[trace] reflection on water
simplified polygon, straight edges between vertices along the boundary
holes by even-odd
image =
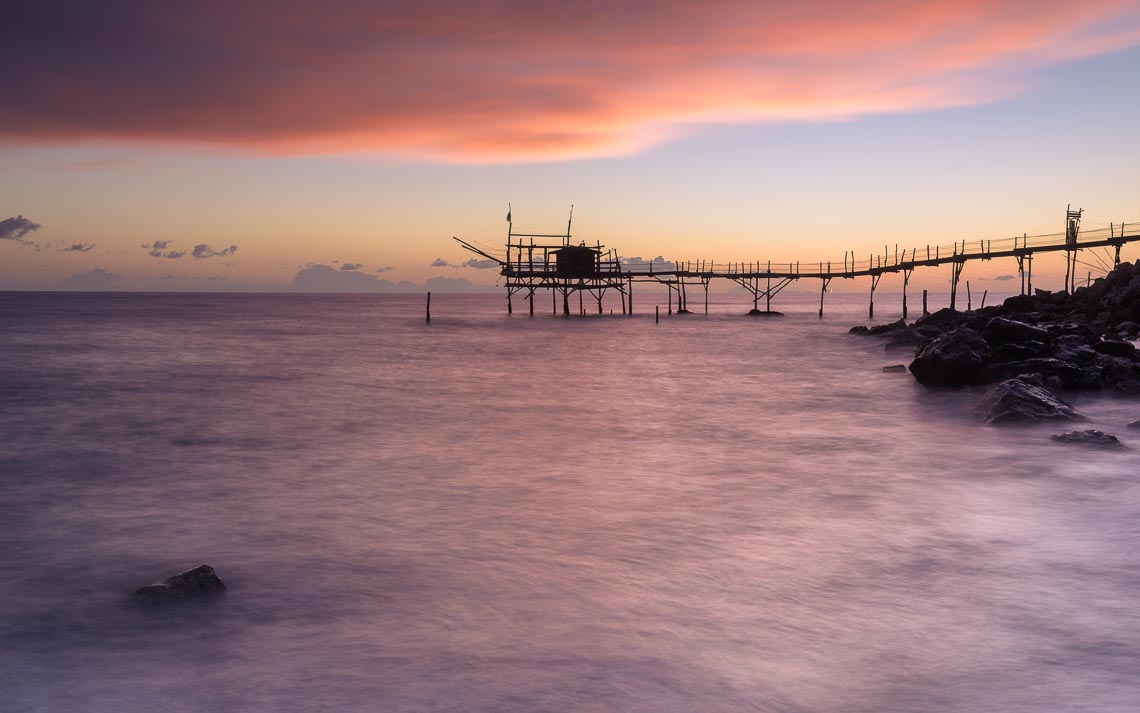
[[[1140,551],[1140,456],[1053,444],[1054,426],[1002,429],[983,426],[969,413],[975,394],[931,393],[881,366],[910,360],[875,340],[845,335],[866,309],[863,297],[830,295],[826,321],[814,319],[818,296],[780,295],[784,320],[748,320],[742,298],[714,300],[713,314],[653,320],[647,295],[634,319],[505,318],[500,297],[435,296],[432,325],[423,324],[421,298],[397,296],[9,295],[0,295],[0,523],[0,709],[20,711],[381,711],[1130,711],[1140,708]],[[124,597],[132,588],[203,561],[216,567],[231,589],[220,602],[136,609]],[[1075,403],[1092,423],[1137,448],[1140,402],[1086,396]]]

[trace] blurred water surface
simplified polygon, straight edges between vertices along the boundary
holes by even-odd
[[[713,314],[654,319],[648,294],[633,317],[555,319],[504,315],[502,297],[436,295],[429,326],[419,296],[152,295],[0,294],[0,711],[204,711],[746,711],[801,712],[1132,711],[1140,709],[1140,456],[1051,443],[1056,427],[991,428],[970,413],[976,393],[932,393],[881,366],[909,361],[909,354],[884,352],[882,342],[845,334],[864,317],[864,296],[829,295],[827,319],[815,319],[818,295],[780,295],[784,319],[746,319],[740,296],[714,296]],[[215,566],[231,590],[215,602],[158,608],[133,607],[125,598],[133,588],[203,562]],[[1074,401],[1091,422],[1137,448],[1140,402],[1089,395]],[[888,297],[880,316],[895,319]]]

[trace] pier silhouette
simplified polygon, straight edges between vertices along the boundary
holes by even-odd
[[[841,261],[782,262],[764,261],[717,262],[704,260],[632,261],[620,258],[616,250],[600,244],[573,243],[572,230],[573,207],[564,233],[515,233],[509,212],[506,251],[500,254],[454,237],[463,248],[498,263],[506,288],[508,313],[514,312],[513,297],[521,293],[533,316],[536,292],[550,290],[555,315],[559,312],[558,296],[563,316],[571,315],[570,295],[579,294],[577,313],[585,315],[585,294],[595,301],[600,315],[605,293],[612,290],[620,294],[623,314],[634,314],[634,283],[656,283],[668,287],[670,315],[675,300],[679,314],[689,312],[688,287],[704,290],[704,312],[708,312],[708,289],[713,280],[733,280],[752,295],[752,315],[772,315],[771,299],[799,279],[821,281],[819,317],[823,316],[826,291],[832,279],[870,278],[869,317],[874,318],[874,293],[883,274],[903,275],[903,318],[908,316],[907,290],[912,272],[919,267],[951,266],[950,308],[956,310],[959,281],[968,262],[1013,258],[1017,263],[1021,294],[1032,293],[1032,261],[1038,253],[1066,252],[1065,291],[1072,292],[1077,285],[1076,267],[1079,263],[1105,272],[1119,264],[1121,246],[1140,240],[1140,224],[1135,223],[1081,231],[1082,210],[1066,209],[1064,230],[1056,233],[1018,236],[996,240],[965,240],[949,245],[889,249],[859,254],[849,250]],[[1081,261],[1082,251],[1110,249],[1103,259],[1093,252],[1097,265]]]

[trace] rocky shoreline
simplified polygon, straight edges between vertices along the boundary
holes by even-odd
[[[1127,397],[1140,397],[1140,353],[1133,342],[1140,336],[1140,260],[1122,264],[1087,287],[1080,287],[1072,293],[1035,290],[1033,295],[1012,296],[999,305],[963,312],[944,308],[909,324],[902,320],[872,327],[858,326],[849,331],[885,339],[889,348],[913,348],[915,356],[907,368],[917,381],[931,388],[949,388],[992,385],[977,407],[988,423],[1040,420],[1078,420],[1082,418],[1058,395],[1067,391],[1100,391]],[[1077,437],[1059,440],[1078,441]]]

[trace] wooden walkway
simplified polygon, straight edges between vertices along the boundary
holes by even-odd
[[[831,279],[870,278],[869,318],[874,316],[874,292],[882,275],[900,273],[903,278],[903,317],[907,317],[907,286],[915,268],[951,265],[951,308],[956,308],[958,283],[967,262],[1014,258],[1018,268],[1021,293],[1032,293],[1032,264],[1035,254],[1066,252],[1065,289],[1071,291],[1077,286],[1077,264],[1104,273],[1119,263],[1122,245],[1140,241],[1140,224],[1121,224],[1093,230],[1080,231],[1081,211],[1066,210],[1066,231],[1052,234],[1014,237],[1002,240],[963,241],[952,245],[888,250],[857,260],[851,251],[840,261],[790,262],[752,261],[720,263],[702,260],[676,261],[628,261],[599,243],[593,246],[573,245],[569,225],[565,234],[514,233],[509,226],[505,257],[454,238],[464,248],[498,263],[507,292],[508,312],[513,312],[512,296],[523,291],[533,315],[535,291],[552,290],[555,315],[558,311],[557,295],[563,295],[562,314],[570,316],[569,294],[579,292],[579,314],[585,314],[583,293],[589,293],[597,302],[600,314],[605,291],[614,290],[621,294],[622,314],[633,314],[633,283],[642,282],[665,284],[669,289],[669,312],[673,312],[674,292],[679,313],[688,311],[687,286],[702,287],[706,314],[710,282],[723,278],[737,283],[753,295],[753,313],[771,312],[771,299],[791,283],[804,279],[821,280],[820,318],[823,314],[824,298]],[[1105,251],[1089,253],[1095,263],[1082,262],[1083,251]],[[584,257],[586,262],[573,263],[566,258]],[[764,298],[766,310],[759,310],[759,299]]]

